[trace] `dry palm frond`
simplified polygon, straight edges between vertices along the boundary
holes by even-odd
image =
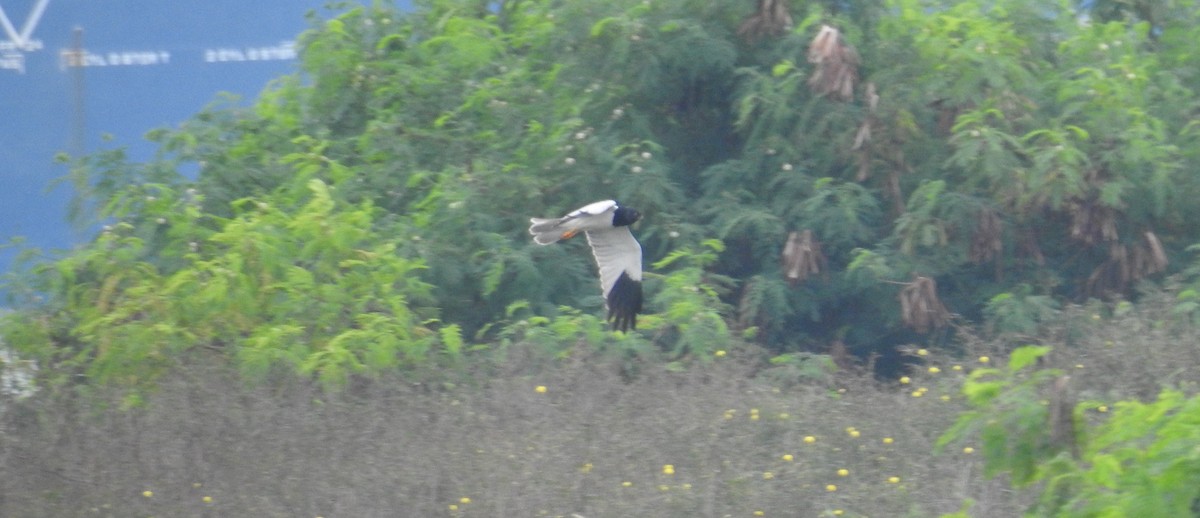
[[[1026,229],[1021,235],[1017,246],[1019,255],[1030,259],[1036,264],[1040,266],[1046,263],[1045,257],[1039,245],[1037,237],[1032,230]]]
[[[1054,381],[1049,400],[1049,413],[1048,417],[1050,432],[1050,445],[1058,450],[1068,450],[1077,459],[1080,453],[1076,439],[1074,411],[1075,403],[1073,392],[1069,386],[1070,376],[1061,376]]]
[[[937,133],[941,135],[949,135],[957,120],[964,108],[959,106],[951,105],[948,100],[939,98],[927,104],[927,106],[936,112],[937,121],[936,123]]]
[[[1128,249],[1125,245],[1114,244],[1110,247],[1109,258],[1094,269],[1086,281],[1086,292],[1092,296],[1104,296],[1122,292],[1127,288],[1129,280],[1128,257]]]
[[[830,344],[829,351],[829,356],[840,371],[852,371],[857,370],[857,365],[844,342],[840,339],[836,339]]]
[[[861,124],[857,132],[851,150],[857,152],[856,157],[859,167],[856,177],[856,181],[863,182],[870,176],[871,154],[869,145],[872,140],[872,128],[876,121],[875,113],[879,99],[874,82],[868,82],[866,88],[866,96],[868,108],[866,117]]]
[[[786,277],[792,286],[807,279],[811,275],[820,273],[825,266],[826,260],[821,248],[820,242],[816,240],[811,230],[806,229],[801,232],[791,232],[782,253],[783,269]]]
[[[969,250],[969,258],[973,263],[978,264],[993,260],[1002,250],[1002,224],[997,212],[989,208],[985,208],[980,212]]]
[[[862,122],[856,134],[854,142],[851,149],[856,151],[861,149],[863,145],[871,140],[871,125],[869,119]]]
[[[758,0],[758,5],[755,13],[747,17],[738,27],[737,34],[748,41],[754,41],[765,36],[779,36],[791,26],[793,21],[787,9],[786,0]]]
[[[939,299],[936,292],[936,282],[928,277],[918,276],[901,291],[899,297],[904,324],[919,333],[925,333],[933,329],[939,329],[948,324],[950,316],[949,312]]]
[[[859,150],[865,144],[871,142],[871,128],[878,103],[879,97],[877,93],[873,82],[868,82],[866,88],[866,95],[868,107],[868,115],[860,125],[851,150]]]
[[[1168,259],[1160,241],[1153,231],[1146,231],[1143,236],[1145,240],[1144,247],[1146,258],[1144,271],[1148,274],[1158,273],[1166,270],[1169,263]]]
[[[1129,289],[1130,284],[1165,270],[1169,262],[1161,243],[1154,232],[1146,231],[1143,235],[1143,241],[1132,245],[1112,244],[1109,250],[1109,259],[1094,269],[1087,279],[1086,288],[1089,295],[1098,296],[1122,293]]]
[[[1086,245],[1091,245],[1104,242],[1113,242],[1117,240],[1118,234],[1116,223],[1118,213],[1116,209],[1093,201],[1076,201],[1067,205],[1071,220],[1070,233],[1071,237],[1080,241]]]
[[[810,44],[807,57],[808,61],[816,66],[808,83],[813,92],[819,95],[828,95],[838,100],[847,101],[852,99],[858,72],[859,58],[855,50],[844,42],[839,30],[828,25],[823,25]]]

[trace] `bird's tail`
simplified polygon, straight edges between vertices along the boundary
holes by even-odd
[[[556,242],[563,238],[563,230],[559,227],[560,219],[554,219],[530,218],[531,226],[529,230],[534,237],[534,241],[541,245],[548,245]]]

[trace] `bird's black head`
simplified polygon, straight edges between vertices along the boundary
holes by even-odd
[[[613,220],[613,227],[627,226],[631,225],[639,220],[641,216],[639,212],[631,208],[623,207],[619,207],[614,211]]]

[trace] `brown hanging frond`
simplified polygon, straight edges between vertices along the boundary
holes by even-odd
[[[1128,278],[1128,250],[1126,246],[1114,243],[1110,247],[1109,258],[1094,269],[1086,280],[1085,289],[1089,296],[1103,297],[1124,291],[1127,286]]]
[[[1093,245],[1099,243],[1116,241],[1118,237],[1117,224],[1117,210],[1113,208],[1094,201],[1074,201],[1067,205],[1071,221],[1070,230],[1070,236],[1086,245]]]
[[[1148,258],[1146,262],[1147,267],[1146,269],[1147,275],[1164,271],[1169,264],[1169,261],[1160,241],[1153,231],[1145,231],[1144,236],[1146,254]]]
[[[1049,400],[1048,417],[1050,433],[1050,444],[1057,450],[1069,450],[1074,458],[1079,458],[1080,453],[1076,439],[1075,420],[1074,414],[1075,398],[1069,384],[1070,376],[1063,375],[1056,379],[1052,387]]]
[[[1045,257],[1041,249],[1036,236],[1033,230],[1027,229],[1021,233],[1017,245],[1017,250],[1019,255],[1027,258],[1040,266],[1044,265],[1046,261]]]
[[[856,51],[849,45],[845,43],[839,30],[828,25],[823,25],[810,44],[807,56],[808,61],[815,65],[815,69],[808,81],[811,90],[818,95],[827,95],[837,100],[848,101],[853,99],[853,92],[858,77],[857,67],[860,62]]]
[[[868,82],[866,86],[867,115],[862,122],[857,132],[851,149],[856,152],[856,158],[859,167],[856,176],[856,181],[860,182],[864,181],[870,176],[871,156],[870,144],[872,140],[872,128],[876,123],[877,118],[875,114],[879,99],[874,82]]]
[[[919,333],[926,333],[934,329],[940,329],[949,323],[950,313],[938,298],[936,283],[932,278],[917,276],[901,290],[899,297],[903,322],[907,326]]]
[[[853,356],[843,341],[839,339],[835,339],[829,346],[829,355],[831,359],[840,371],[857,371],[857,365]]]
[[[806,229],[800,232],[791,231],[782,253],[782,260],[785,277],[792,286],[804,281],[811,275],[819,274],[825,266],[826,260],[819,241],[815,239],[811,230]]]
[[[1166,270],[1169,262],[1161,243],[1154,232],[1146,231],[1141,242],[1132,245],[1112,244],[1109,249],[1109,258],[1093,270],[1086,282],[1087,293],[1092,296],[1104,296],[1125,293],[1132,283]]]
[[[793,21],[787,9],[786,0],[758,0],[756,12],[748,17],[738,26],[737,35],[750,42],[755,41],[765,36],[777,36],[783,33],[792,25]]]
[[[968,258],[977,265],[992,260],[1002,251],[1002,224],[997,212],[988,207],[980,211],[970,246]]]

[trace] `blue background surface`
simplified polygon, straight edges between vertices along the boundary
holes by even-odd
[[[53,163],[56,152],[72,151],[76,100],[73,71],[60,65],[60,52],[71,49],[74,27],[83,28],[82,45],[94,61],[132,55],[169,56],[165,63],[144,65],[94,66],[83,67],[84,152],[125,146],[134,161],[151,158],[154,148],[141,137],[150,129],[175,126],[217,99],[219,92],[232,92],[248,103],[275,77],[296,71],[295,59],[230,62],[207,62],[205,57],[220,48],[238,51],[274,47],[293,41],[310,25],[305,15],[314,10],[324,20],[332,15],[321,0],[220,0],[159,2],[124,0],[50,0],[29,40],[41,42],[41,48],[23,53],[25,71],[0,70],[0,244],[15,236],[24,236],[27,245],[49,250],[68,248],[90,239],[89,230],[71,228],[66,216],[72,189],[66,184],[47,191],[53,180],[67,174],[67,166]],[[18,33],[37,1],[33,0],[0,0],[0,5]],[[16,250],[0,248],[0,272],[12,268]],[[12,40],[0,29],[0,43]],[[102,134],[112,135],[113,141],[102,141]]]

